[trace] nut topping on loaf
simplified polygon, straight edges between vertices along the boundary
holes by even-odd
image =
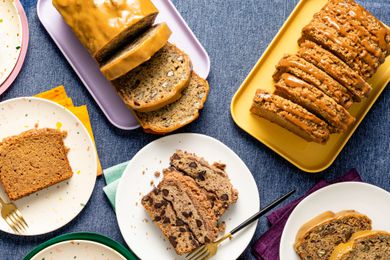
[[[68,151],[64,144],[63,140],[66,136],[66,132],[62,132],[54,129],[45,128],[41,129],[33,129],[22,133],[16,136],[12,136],[4,139],[0,144],[0,181],[4,188],[10,200],[16,200],[70,178],[73,174],[67,156]]]
[[[112,82],[121,97],[130,108],[140,112],[148,112],[157,110],[179,99],[182,91],[189,83],[191,75],[191,63],[188,56],[172,44],[168,43],[149,60],[128,73]]]
[[[328,259],[332,253],[334,249],[338,244],[347,242],[351,238],[352,234],[358,231],[369,230],[371,229],[371,221],[367,216],[351,210],[334,213],[329,211],[325,212],[314,218],[302,226],[298,232],[294,247],[301,259],[309,259],[313,260]]]

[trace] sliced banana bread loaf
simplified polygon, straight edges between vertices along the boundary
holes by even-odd
[[[236,202],[238,198],[238,192],[233,187],[225,171],[225,165],[218,163],[210,164],[202,158],[194,154],[185,152],[181,150],[177,150],[170,159],[170,165],[185,175],[190,177],[202,188],[211,204],[214,214],[218,218],[228,209],[230,205]]]
[[[348,129],[355,120],[344,107],[338,104],[331,98],[310,84],[288,73],[284,73],[275,85],[275,94],[290,100],[300,105],[323,119],[331,126],[333,126],[331,132],[343,132]]]
[[[217,220],[211,209],[211,203],[192,178],[183,175],[172,169],[165,170],[163,179],[156,188],[142,199],[142,203],[152,219],[170,242],[179,255],[191,252],[200,245],[207,243],[216,239],[219,232],[217,225]]]
[[[157,9],[150,0],[115,1],[73,0],[53,0],[53,4],[73,31],[82,44],[88,49],[91,54],[99,63],[102,62],[114,53],[119,47],[139,33],[153,24],[158,13]]]
[[[202,109],[208,95],[209,87],[207,81],[201,78],[193,71],[192,74],[189,85],[182,91],[182,97],[176,101],[156,111],[148,112],[136,112],[136,118],[145,131],[145,132],[157,134],[166,134],[176,130],[190,123],[198,118],[200,109]]]
[[[166,23],[164,23],[153,26],[131,41],[118,52],[116,53],[101,66],[101,70],[105,77],[109,80],[113,80],[125,74],[141,64],[148,60],[159,50],[167,43],[169,38],[171,34],[171,31]]]
[[[299,105],[281,97],[260,89],[257,89],[250,111],[257,116],[267,119],[296,134],[306,140],[323,144],[327,142],[330,134],[329,132],[328,125],[322,120]]]
[[[22,133],[16,136],[12,136],[4,139],[0,144],[0,181],[4,188],[10,200],[16,200],[55,184],[70,178],[73,174],[67,156],[68,149],[65,148],[63,140],[66,136],[66,132],[62,132],[54,129],[45,128],[41,129],[33,129]]]
[[[335,100],[339,104],[348,109],[353,103],[351,96],[346,88],[323,71],[315,66],[311,63],[295,55],[286,55],[281,59],[276,67],[276,70],[273,76],[276,83],[280,80],[282,74],[287,72],[305,81],[316,87],[324,93]]]
[[[309,41],[305,41],[301,43],[298,53],[298,56],[313,64],[321,69],[331,76],[349,90],[353,97],[355,101],[361,101],[361,99],[367,97],[371,90],[370,86],[358,73],[353,70],[337,57],[328,51],[319,46],[313,42]]]
[[[330,260],[338,260],[373,259],[381,259],[385,260],[390,259],[390,233],[383,231],[360,231],[353,234],[350,240],[346,243],[342,243],[337,246],[334,250],[329,259]]]
[[[341,243],[344,243],[350,239],[353,233],[364,230],[371,230],[371,221],[367,216],[352,210],[347,211],[343,211],[336,213],[329,211],[323,213],[309,221],[301,227],[297,234],[294,247],[301,259],[310,259],[315,260],[324,259],[328,259],[337,245]]]
[[[175,45],[168,43],[149,60],[118,79],[111,81],[124,101],[131,109],[142,112],[148,112],[157,110],[177,100],[181,97],[182,90],[187,87],[191,77],[191,63],[189,57],[175,46]]]

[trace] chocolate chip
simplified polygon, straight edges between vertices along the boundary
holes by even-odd
[[[176,248],[177,244],[176,237],[174,236],[169,236],[169,240],[173,247]]]
[[[222,194],[224,195],[220,195],[222,196],[220,197],[222,201],[228,201],[229,197],[227,194]]]
[[[157,203],[153,205],[155,206],[154,207],[157,209],[161,208],[163,205],[162,203]]]
[[[202,221],[197,219],[196,222],[198,228],[202,226],[203,224],[203,222]]]
[[[210,241],[210,240],[206,235],[204,238],[205,243],[209,243]]]
[[[224,202],[222,206],[223,208],[227,209],[229,205],[227,202]]]
[[[153,191],[155,195],[158,195],[160,192],[161,191],[157,188],[156,187]]]
[[[188,218],[192,216],[192,212],[182,212],[182,215],[186,218]]]
[[[180,220],[182,219],[177,219],[176,222],[176,226],[183,226],[184,225],[184,221]]]
[[[134,101],[134,105],[136,106],[140,106],[140,104],[136,101]]]
[[[160,202],[162,203],[161,204],[164,206],[165,206],[169,203],[168,202],[164,200]]]
[[[198,167],[196,166],[198,165],[194,162],[190,162],[192,163],[189,163],[189,167],[194,168]]]
[[[148,202],[151,206],[153,203],[153,199],[149,196],[145,196],[142,200],[144,201],[142,202]]]
[[[200,171],[198,174],[197,178],[202,181],[206,180],[205,179],[205,177],[206,171],[202,170],[204,171]]]
[[[165,224],[171,223],[170,219],[167,217],[165,217],[163,221],[164,225]]]
[[[169,192],[167,189],[163,189],[162,192],[164,196],[168,196]]]
[[[172,157],[173,160],[180,160],[181,158],[176,152]]]
[[[179,227],[179,231],[182,232],[186,232],[186,229],[181,227],[180,229]]]
[[[161,219],[161,217],[160,216],[156,216],[154,220],[155,221],[160,221]]]
[[[162,210],[160,214],[160,216],[161,216],[165,215],[166,211],[164,210]]]

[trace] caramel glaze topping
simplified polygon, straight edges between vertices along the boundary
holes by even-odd
[[[336,17],[341,16],[349,16],[348,20],[358,22],[364,26],[376,39],[377,43],[378,43],[380,48],[388,53],[390,50],[390,30],[377,19],[370,13],[357,4],[352,1],[344,2],[338,1],[335,3],[330,2],[324,9],[325,11],[330,12],[334,12],[337,14]],[[370,26],[370,22],[376,24],[374,25]]]
[[[109,42],[126,29],[151,14],[159,12],[150,0],[53,0],[53,3],[68,24],[82,43],[93,55],[105,46]]]

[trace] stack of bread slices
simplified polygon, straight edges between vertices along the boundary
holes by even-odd
[[[331,133],[345,133],[356,120],[348,111],[353,102],[360,102],[370,94],[371,87],[366,81],[373,76],[390,52],[390,30],[370,13],[352,0],[330,0],[319,12],[315,14],[311,22],[303,28],[301,37],[298,42],[299,46],[298,52],[293,55],[285,55],[276,66],[276,71],[273,76],[275,83],[275,91],[271,93],[260,89],[256,92],[251,109],[252,113],[276,123],[309,141],[320,143],[326,143]]]
[[[193,72],[190,57],[168,41],[172,32],[166,23],[154,24],[158,11],[150,0],[118,1],[99,1],[87,0],[83,1],[69,0],[53,0],[54,5],[82,43],[96,60],[99,64],[102,73],[113,85],[124,102],[134,113],[140,124],[146,132],[158,134],[166,134],[192,122],[199,116],[199,110],[203,108],[209,91],[209,83]]]

